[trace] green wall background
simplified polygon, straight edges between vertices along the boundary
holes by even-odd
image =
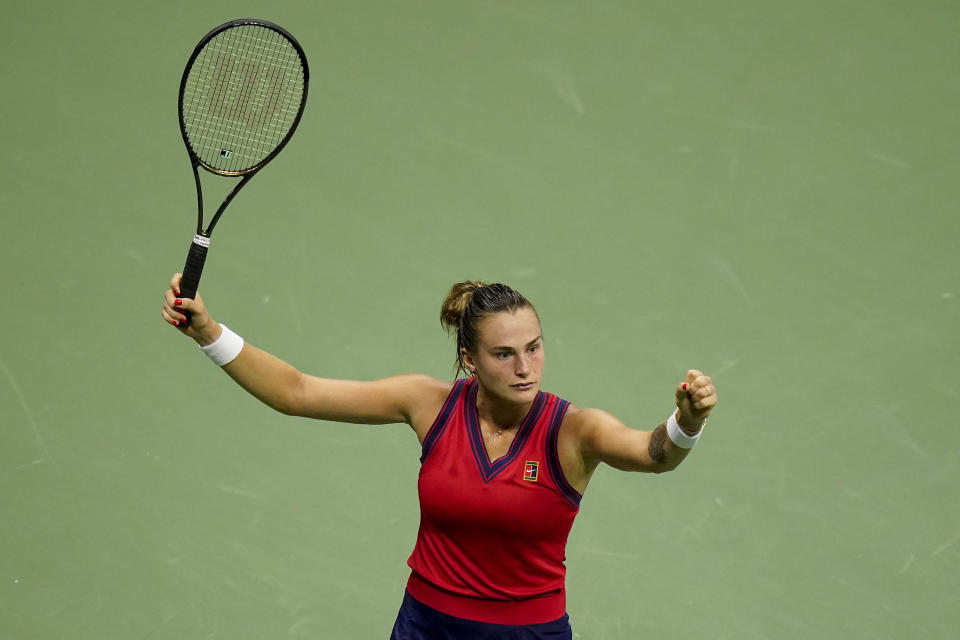
[[[250,341],[318,375],[366,379],[407,371],[450,377],[453,347],[436,320],[448,285],[464,278],[508,281],[539,305],[549,352],[545,387],[581,406],[603,407],[637,428],[651,428],[669,413],[674,385],[691,366],[713,374],[723,399],[699,448],[678,471],[655,478],[602,470],[589,489],[568,547],[570,612],[577,638],[948,638],[960,627],[960,436],[958,432],[958,141],[960,5],[951,1],[670,2],[560,1],[88,2],[7,3],[1,43],[0,265],[4,282],[0,351],[0,638],[386,638],[400,601],[417,524],[418,443],[404,426],[358,427],[285,418],[246,396],[159,317],[160,294],[185,257],[194,225],[195,195],[176,120],[176,91],[186,58],[204,32],[233,17],[262,16],[290,28],[307,50],[313,73],[308,110],[292,144],[237,198],[217,230],[201,289],[214,315]]]

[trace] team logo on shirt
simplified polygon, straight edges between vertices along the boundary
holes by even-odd
[[[533,461],[526,461],[524,465],[524,471],[523,480],[527,481],[536,482],[538,481],[539,473],[539,462]]]

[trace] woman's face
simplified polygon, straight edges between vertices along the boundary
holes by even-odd
[[[474,371],[483,387],[489,394],[510,403],[525,404],[533,401],[540,389],[544,363],[544,353],[540,322],[534,310],[528,306],[513,311],[491,314],[480,320],[477,326],[477,345],[474,354],[463,350],[463,359],[468,368]]]

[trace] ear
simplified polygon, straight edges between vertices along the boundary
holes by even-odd
[[[461,359],[465,367],[472,373],[476,373],[476,364],[471,355],[465,347],[461,347],[460,352]]]

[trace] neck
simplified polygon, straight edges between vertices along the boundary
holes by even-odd
[[[508,403],[488,395],[482,385],[479,386],[477,398],[477,416],[484,422],[498,429],[507,430],[520,426],[533,405],[533,401],[520,404]]]

